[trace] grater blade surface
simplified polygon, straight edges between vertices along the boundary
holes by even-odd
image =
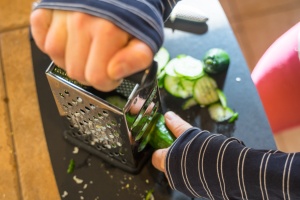
[[[150,71],[145,71],[141,78],[141,83],[137,83],[134,79],[126,78],[118,88],[110,92],[100,92],[91,87],[85,86],[71,79],[67,76],[65,71],[58,67],[52,62],[46,72],[47,78],[55,100],[58,110],[66,125],[64,136],[68,141],[103,159],[109,163],[126,171],[134,173],[138,172],[153,150],[149,148],[141,152],[137,151],[142,137],[151,121],[153,115],[160,110],[160,102],[159,91],[157,86],[156,73],[156,66],[149,68]],[[125,102],[121,105],[114,104],[107,100],[113,97],[117,97]],[[128,124],[126,117],[128,114],[133,115],[134,119],[132,124]],[[148,119],[143,121],[141,119]],[[137,103],[138,101],[143,103]]]

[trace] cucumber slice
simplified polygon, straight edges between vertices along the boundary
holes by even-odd
[[[184,99],[189,97],[192,96],[192,89],[187,89],[188,87],[187,85],[188,83],[184,81],[183,82],[181,78],[175,76],[171,76],[167,74],[166,74],[164,78],[164,87],[168,93],[169,92],[172,95],[176,97],[183,98],[185,98]]]
[[[175,57],[177,58],[183,58],[188,56],[185,54],[180,54]]]
[[[176,65],[180,62],[179,60],[181,59],[177,58],[172,58],[174,59],[171,59],[165,67],[165,69],[164,69],[166,74],[170,76],[177,77],[177,74],[175,72],[175,65]]]
[[[182,104],[182,109],[185,110],[186,110],[196,105],[198,105],[198,103],[193,97],[191,98],[190,98],[184,102],[183,106]]]
[[[232,122],[237,119],[237,115],[239,115],[233,111],[233,110],[228,107],[223,107],[220,103],[217,103],[210,105],[208,109],[210,116],[212,119],[218,122],[222,122],[228,120],[231,122]],[[233,116],[234,117],[233,119],[235,120],[230,120]]]
[[[203,69],[204,67],[203,62],[190,56],[186,56],[184,57],[180,57],[178,60],[178,64],[177,62],[174,66],[174,70],[177,75],[184,78],[193,80],[198,78],[202,76],[204,71]]]
[[[155,54],[154,59],[157,62],[158,66],[158,71],[157,69],[158,74],[162,71],[169,61],[170,59],[170,55],[166,48],[162,47],[161,47],[157,53]]]
[[[228,122],[231,123],[232,123],[238,119],[239,114],[236,112],[235,112],[231,118],[230,118]]]
[[[195,81],[190,80],[183,78],[181,78],[180,81],[180,83],[182,87],[189,95],[190,96],[194,95],[193,94],[193,87],[195,83]]]
[[[157,76],[158,86],[159,88],[163,88],[164,84],[164,77],[166,73],[167,72],[163,69]]]
[[[168,63],[165,68],[166,74],[167,74],[171,76],[175,76],[182,77],[186,79],[194,80],[204,75],[204,66],[202,62],[202,61],[199,60],[190,56],[183,55],[185,56],[181,56],[171,59]]]
[[[221,105],[224,107],[227,107],[227,100],[225,95],[222,90],[218,89],[217,90],[217,91]]]
[[[216,102],[219,101],[219,96],[217,90],[217,85],[216,81],[212,78],[208,76],[203,76],[195,82],[193,89],[193,96],[197,102],[201,105],[208,105]]]

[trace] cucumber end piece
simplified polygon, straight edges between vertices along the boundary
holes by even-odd
[[[228,121],[230,123],[231,123],[235,122],[238,118],[239,115],[236,111]]]

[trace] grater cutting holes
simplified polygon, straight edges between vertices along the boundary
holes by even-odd
[[[152,116],[157,112],[161,112],[160,101],[160,97],[156,78],[157,66],[156,61],[146,70],[123,80],[120,86],[110,92],[101,92],[91,87],[85,86],[69,78],[64,70],[58,67],[52,62],[46,71],[46,75],[51,89],[60,115],[65,122],[66,128],[63,134],[66,139],[73,144],[103,159],[109,163],[124,170],[132,173],[136,173],[140,171],[143,165],[148,159],[152,151],[151,147],[139,152],[138,149],[139,145],[143,136],[152,120]],[[133,121],[129,123],[126,118],[130,115]]]

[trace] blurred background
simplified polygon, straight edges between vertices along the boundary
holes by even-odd
[[[32,0],[1,0],[0,5],[1,9],[0,14],[0,128],[0,199],[7,199],[11,200],[18,199],[40,200],[49,199],[59,199],[50,163],[42,127],[38,105],[32,66],[28,34],[29,18],[31,8]],[[243,1],[237,0],[219,0],[222,5],[238,41],[249,67],[250,72],[252,70],[259,59],[265,51],[277,38],[300,20],[300,0],[247,0]]]

